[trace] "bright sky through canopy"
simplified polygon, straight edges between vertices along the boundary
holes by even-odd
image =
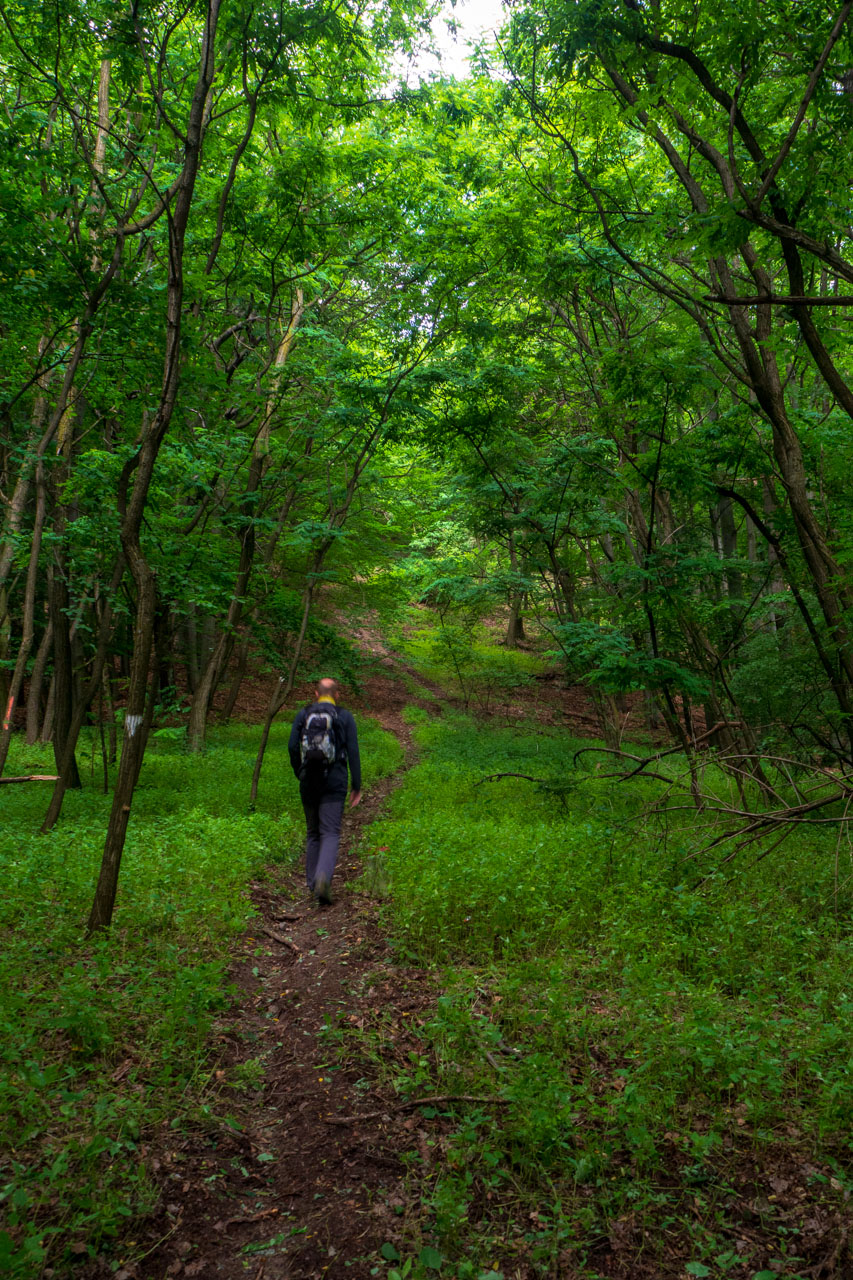
[[[439,57],[425,52],[419,54],[412,63],[400,68],[400,75],[411,84],[434,75],[442,75],[463,78],[469,74],[470,42],[477,42],[484,34],[488,36],[498,30],[504,20],[504,10],[501,0],[459,0],[454,7],[448,1],[433,21],[432,30],[435,45],[439,52]],[[450,21],[457,27],[455,34],[447,28]]]

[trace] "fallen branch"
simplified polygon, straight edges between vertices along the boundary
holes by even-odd
[[[546,780],[519,773],[507,772],[484,776],[473,785],[478,786],[487,781],[493,781],[505,778],[516,778],[537,783],[545,783]]]
[[[231,1226],[241,1224],[256,1222],[279,1213],[279,1207],[271,1207],[255,1214],[231,1217],[221,1224],[217,1224],[220,1230],[227,1231]]]
[[[619,758],[639,762],[638,767],[627,774],[617,776],[627,781],[641,772],[647,765],[670,755],[683,753],[683,747],[681,743],[644,757],[624,751],[620,748],[598,747],[589,747],[580,749],[574,753],[573,763],[576,767],[579,757],[585,754],[592,753],[613,755]],[[696,747],[721,729],[731,727],[738,727],[738,722],[728,721],[720,721],[701,734],[693,736],[690,741],[691,747]],[[610,777],[615,777],[618,775],[604,775]]]
[[[32,781],[45,781],[54,782],[58,781],[58,776],[54,775],[27,775],[21,776],[4,777],[0,778],[0,784],[22,783]]]
[[[509,1105],[514,1101],[507,1098],[449,1094],[445,1095],[434,1095],[409,1101],[371,1112],[340,1117],[323,1117],[324,1124],[343,1125],[378,1118],[423,1106],[441,1104],[452,1102],[462,1102],[492,1105]]]
[[[278,943],[287,947],[297,954],[300,954],[299,949],[294,942],[271,928],[264,926],[262,931],[266,935]]]

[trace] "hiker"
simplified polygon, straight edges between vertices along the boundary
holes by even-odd
[[[298,713],[292,725],[289,741],[290,760],[295,774],[300,782],[300,792],[307,825],[306,859],[306,878],[309,891],[324,906],[331,902],[330,887],[337,859],[349,770],[351,782],[350,805],[355,806],[361,801],[361,769],[355,721],[350,712],[337,706],[338,686],[334,679],[324,678],[315,685],[316,700]]]

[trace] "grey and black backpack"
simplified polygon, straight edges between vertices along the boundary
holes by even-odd
[[[330,703],[317,703],[308,707],[300,738],[300,755],[301,763],[299,776],[303,791],[310,796],[319,796],[324,789],[330,768],[340,758],[336,707]]]

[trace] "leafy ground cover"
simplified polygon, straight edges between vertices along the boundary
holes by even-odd
[[[258,734],[256,727],[215,730],[205,756],[188,756],[169,731],[150,745],[134,804],[114,925],[111,934],[86,943],[81,935],[98,867],[109,802],[93,785],[67,796],[62,822],[48,836],[35,835],[48,796],[37,784],[4,788],[0,856],[4,887],[0,916],[0,1020],[0,1273],[20,1277],[40,1275],[47,1266],[60,1276],[72,1262],[105,1249],[156,1196],[146,1161],[146,1138],[157,1124],[202,1127],[221,1108],[209,1036],[215,1018],[227,1015],[232,997],[226,978],[229,945],[254,912],[246,889],[268,864],[290,858],[301,843],[297,795],[286,758],[287,723],[273,731],[256,812],[248,812],[247,799]],[[395,770],[401,757],[395,739],[370,722],[360,722],[368,783]],[[43,751],[16,745],[11,772],[51,772],[51,762]]]
[[[443,1275],[472,1278],[499,1268],[509,1275],[806,1277],[843,1271],[853,1183],[851,1036],[853,1028],[851,901],[830,840],[807,833],[761,861],[745,856],[719,870],[709,855],[697,860],[694,816],[669,824],[666,840],[638,818],[652,784],[604,782],[565,732],[498,728],[447,711],[441,720],[411,711],[422,756],[392,799],[389,814],[371,833],[370,888],[391,887],[386,919],[405,961],[434,967],[443,991],[432,1014],[412,1023],[401,1055],[399,1030],[380,1014],[359,1033],[360,1046],[404,1095],[451,1094],[480,1099],[439,1143],[441,1156],[411,1166],[427,1213],[409,1218],[392,1271],[429,1275],[425,1259],[444,1259]],[[556,790],[511,777],[482,781],[496,773],[523,773],[560,785]]]
[[[471,707],[483,712],[493,711],[529,687],[534,679],[550,669],[549,659],[535,649],[510,649],[498,642],[484,620],[456,616],[438,621],[422,610],[413,607],[408,610],[405,623],[394,635],[396,648],[413,662],[428,680],[439,682],[467,708]]]

